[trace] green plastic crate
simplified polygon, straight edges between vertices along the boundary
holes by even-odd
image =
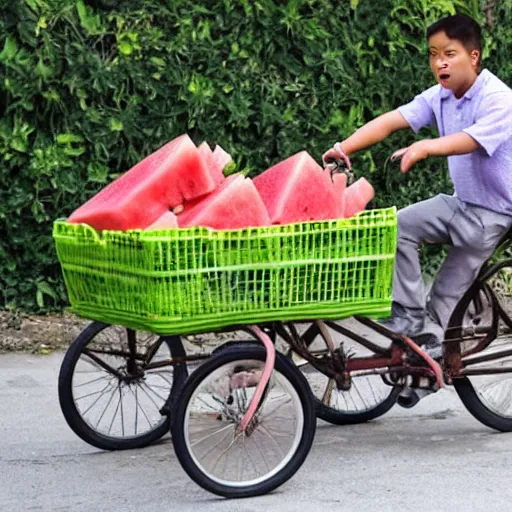
[[[282,320],[338,319],[356,314],[378,317],[388,315],[391,307],[392,276],[395,256],[397,228],[396,208],[369,210],[351,219],[346,219],[224,231],[201,228],[119,232],[111,231],[98,232],[86,225],[69,224],[64,220],[55,221],[53,234],[71,305],[71,311],[86,318],[165,334],[185,334],[218,330],[230,326]]]

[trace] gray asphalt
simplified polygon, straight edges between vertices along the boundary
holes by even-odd
[[[379,420],[367,424],[347,427],[335,427],[319,421],[314,445],[304,465],[292,479],[273,493],[262,497],[231,501],[218,498],[201,489],[188,478],[177,462],[169,435],[161,443],[141,450],[113,453],[100,451],[82,442],[67,426],[59,410],[56,385],[61,356],[0,355],[0,511],[95,511],[136,512],[172,510],[201,512],[205,511],[244,512],[265,510],[294,511],[510,511],[512,500],[511,472],[512,434],[499,434],[480,424],[464,410],[453,389],[446,389],[426,398],[414,409],[406,410],[396,407]]]

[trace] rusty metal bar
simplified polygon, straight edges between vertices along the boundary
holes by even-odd
[[[465,376],[471,376],[486,375],[499,374],[512,373],[512,367],[508,368],[493,368],[471,369],[463,369],[460,373],[460,375]],[[452,376],[455,378],[457,376]]]
[[[506,357],[512,356],[512,348],[507,350],[488,354],[477,357],[472,357],[467,359],[463,358],[462,363],[466,366],[477,364],[484,362],[493,361]]]
[[[326,321],[325,324],[331,328],[353,340],[362,345],[366,348],[380,355],[384,355],[389,353],[389,348],[384,348],[349,330],[342,326],[331,321]],[[370,324],[362,321],[359,317],[354,317],[356,320],[381,334],[384,334],[380,330],[374,329],[374,323]],[[389,337],[386,333],[384,336]]]
[[[170,358],[150,363],[144,367],[144,370],[150,370],[164,367],[169,366],[173,366],[179,364],[188,363],[206,359],[210,358],[212,354],[198,354],[198,355],[179,357]]]

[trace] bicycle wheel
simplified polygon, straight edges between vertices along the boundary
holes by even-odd
[[[69,426],[81,439],[95,447],[106,450],[119,450],[141,448],[159,439],[169,431],[169,418],[159,412],[170,395],[174,396],[187,377],[187,369],[185,364],[170,365],[148,370],[147,364],[173,357],[184,357],[185,353],[179,337],[160,337],[156,335],[101,323],[93,322],[85,328],[70,346],[65,355],[61,366],[58,383],[58,391],[61,410]]]
[[[283,355],[277,353],[274,370],[256,416],[255,424],[245,433],[238,432],[238,427],[255,391],[258,379],[264,364],[266,352],[262,346],[246,344],[228,347],[214,355],[204,363],[189,377],[178,398],[176,409],[171,421],[171,429],[174,447],[177,457],[185,471],[198,485],[211,492],[226,497],[237,498],[260,495],[275,489],[293,476],[305,460],[313,441],[316,425],[313,397],[305,379]]]
[[[453,384],[458,395],[469,412],[482,423],[497,430],[508,432],[512,430],[512,261],[502,267],[496,267],[490,271],[484,280],[478,280],[460,301],[453,314],[447,330],[447,338],[459,343],[464,370],[468,374],[461,378],[453,378]]]
[[[402,388],[398,386],[394,387],[386,384],[380,375],[351,375],[352,382],[350,389],[346,391],[337,389],[336,382],[320,372],[308,362],[293,353],[291,357],[295,364],[299,367],[309,383],[315,398],[317,417],[332,424],[342,425],[363,423],[381,416],[390,410],[396,402]],[[324,336],[317,324],[313,323],[308,325],[302,334],[307,342],[310,351],[315,357],[322,358],[329,354],[328,347]],[[361,357],[369,357],[378,353],[351,340],[334,329],[332,322],[328,322],[324,325],[337,347],[343,342],[345,350],[349,350],[351,354]],[[354,332],[368,336],[379,336],[373,332],[364,333],[364,327],[352,320],[344,326]],[[388,348],[383,346],[374,348],[382,353]],[[382,340],[388,345],[389,340]],[[338,323],[338,328],[344,324]]]

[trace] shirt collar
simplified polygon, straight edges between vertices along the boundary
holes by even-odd
[[[477,77],[477,78],[473,84],[464,95],[463,98],[470,99],[477,95],[483,86],[488,80],[490,76],[490,72],[486,69],[483,69]],[[451,96],[454,93],[449,89],[441,87],[441,91],[440,94],[442,99],[445,99]]]

